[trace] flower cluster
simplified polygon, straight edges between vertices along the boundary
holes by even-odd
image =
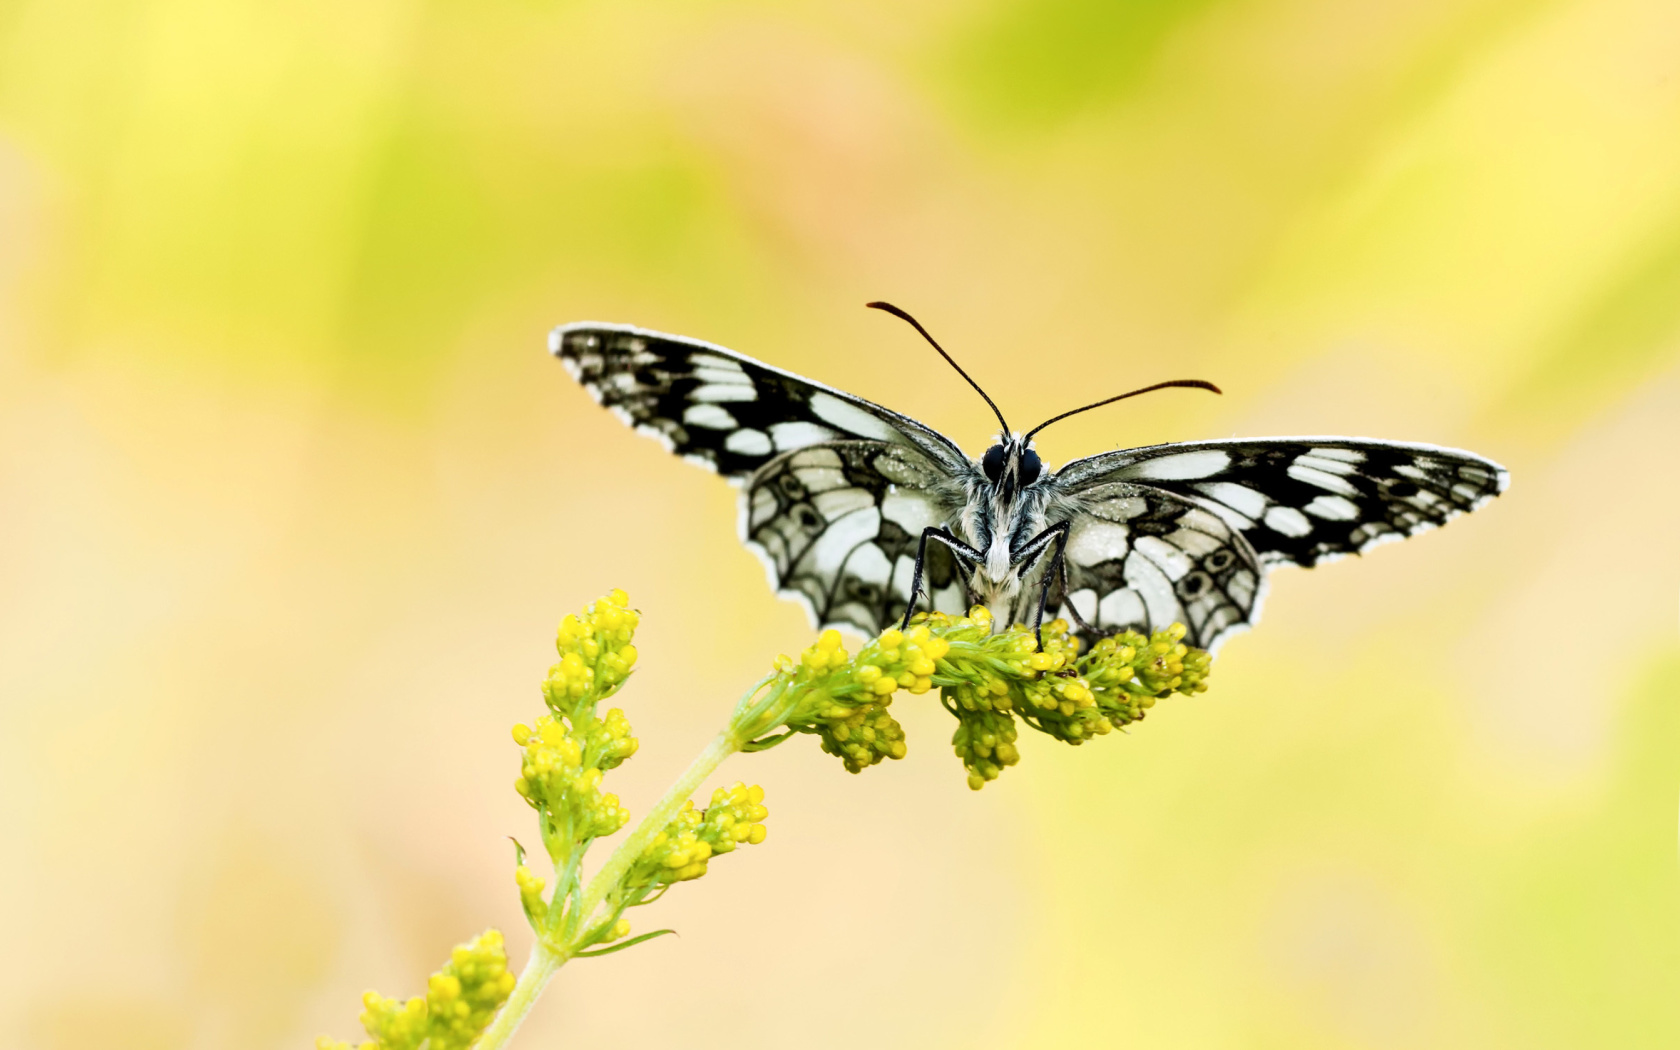
[[[523,750],[516,790],[537,811],[544,844],[554,870],[552,879],[531,869],[520,847],[515,877],[523,909],[534,930],[558,953],[588,956],[628,946],[645,936],[607,949],[594,947],[623,939],[631,926],[622,914],[628,908],[647,903],[671,884],[703,876],[710,857],[765,838],[763,789],[740,786],[717,793],[703,812],[681,796],[661,804],[620,850],[629,850],[620,866],[606,865],[614,872],[586,891],[580,880],[581,859],[593,840],[621,830],[631,817],[616,795],[602,791],[603,776],[634,754],[638,743],[622,710],[614,708],[599,716],[597,706],[623,684],[637,661],[632,638],[640,617],[622,591],[615,591],[560,624],[557,643],[561,658],[550,671],[543,689],[549,712],[532,723],[513,726],[513,739]]]
[[[895,694],[901,690],[914,694],[928,693],[934,686],[934,675],[950,644],[923,624],[904,631],[889,629],[864,646],[855,658],[849,657],[836,630],[825,631],[797,662],[783,656],[766,688],[746,700],[737,714],[752,751],[779,742],[787,736],[759,739],[775,729],[817,735],[823,750],[840,758],[846,770],[856,773],[888,758],[899,759],[906,754],[903,729],[888,711]]]
[[[811,733],[853,773],[906,752],[902,728],[887,710],[898,690],[919,694],[938,687],[943,705],[959,720],[953,745],[968,771],[970,787],[979,788],[1018,760],[1017,722],[1073,745],[1139,719],[1162,695],[1203,692],[1209,668],[1208,654],[1181,644],[1186,629],[1176,624],[1147,638],[1133,631],[1103,639],[1081,656],[1081,641],[1063,620],[1053,620],[1036,633],[1021,627],[995,633],[986,609],[977,607],[964,618],[935,613],[918,616],[908,630],[889,629],[849,658],[836,631],[828,631],[796,661],[785,657],[738,709],[736,719],[750,751],[776,745],[796,733]]]
[[[714,790],[708,808],[699,811],[689,800],[673,820],[643,850],[623,883],[633,899],[636,891],[698,878],[706,874],[709,860],[714,856],[730,852],[741,845],[758,845],[766,839],[767,830],[761,822],[768,816],[762,788],[738,782],[731,787]]]
[[[592,839],[617,832],[631,816],[615,795],[601,790],[603,775],[634,754],[638,745],[623,711],[615,707],[600,717],[596,706],[622,686],[636,663],[637,652],[631,641],[640,615],[629,607],[626,593],[617,590],[587,607],[581,614],[564,617],[556,641],[561,660],[551,667],[542,689],[549,711],[532,725],[514,725],[513,740],[524,749],[516,790],[537,811],[544,847],[557,869],[567,869]]]
[[[623,827],[630,815],[614,794],[601,792],[600,785],[604,771],[616,767],[638,747],[621,709],[613,708],[604,719],[564,720],[542,715],[532,727],[521,723],[513,727],[513,739],[526,750],[515,789],[543,817],[543,838],[555,863],[560,863],[577,846],[593,838],[609,835]]]
[[[1142,718],[1157,699],[1176,691],[1188,695],[1204,691],[1211,661],[1207,652],[1181,644],[1186,628],[1177,623],[1146,638],[1133,630],[1101,639],[1086,655],[1079,654],[1080,641],[1060,619],[1044,625],[1042,648],[1021,628],[979,640],[972,639],[973,628],[952,620],[952,629],[964,636],[949,676],[958,680],[942,689],[945,704],[960,721],[953,746],[969,771],[969,785],[977,789],[1017,761],[1015,719],[1063,742],[1075,745]]]
[[[428,979],[427,995],[402,1001],[383,997],[372,991],[365,994],[361,1021],[371,1040],[360,1044],[358,1050],[416,1050],[424,1044],[427,1050],[465,1050],[478,1038],[514,987],[515,978],[508,970],[502,935],[493,928],[471,942],[454,947],[449,963]],[[350,1044],[322,1036],[316,1041],[317,1050],[350,1050]]]

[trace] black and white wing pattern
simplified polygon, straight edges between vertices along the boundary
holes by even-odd
[[[592,397],[638,431],[660,440],[669,450],[741,484],[780,454],[817,444],[860,439],[909,446],[955,478],[973,467],[954,443],[914,420],[873,403],[715,345],[625,325],[582,322],[558,327],[550,335],[550,349]]]
[[[872,403],[714,345],[628,326],[586,322],[559,327],[551,335],[550,348],[595,400],[673,452],[713,470],[742,487],[740,530],[743,543],[760,556],[775,592],[801,602],[821,626],[850,626],[873,636],[904,615],[918,539],[923,528],[953,522],[961,510],[973,465],[952,442],[920,423]],[[967,590],[947,549],[930,550],[926,570],[934,608],[959,614],[967,609]]]
[[[1509,476],[1500,465],[1468,452],[1435,446],[1329,437],[1230,440],[1159,445],[1108,453],[1068,463],[1052,480],[1071,520],[1068,555],[1073,606],[1083,614],[1081,583],[1093,592],[1101,626],[1162,626],[1175,601],[1182,608],[1192,643],[1208,648],[1256,621],[1264,591],[1263,570],[1282,565],[1310,566],[1423,532],[1482,505],[1505,489]],[[1146,550],[1143,537],[1152,533],[1182,556],[1158,548]],[[1075,545],[1081,533],[1106,537],[1104,544]],[[1102,562],[1082,565],[1099,548],[1114,556]],[[1164,499],[1197,512],[1173,515]],[[1163,517],[1181,526],[1169,533],[1159,532]],[[1136,615],[1140,604],[1147,617],[1126,624],[1123,613]],[[1125,525],[1125,532],[1103,531],[1104,522]],[[1153,568],[1172,586],[1170,595]],[[1106,600],[1112,616],[1101,614]]]
[[[1101,636],[1130,628],[1147,634],[1176,622],[1185,624],[1187,643],[1211,650],[1228,634],[1257,620],[1265,589],[1265,567],[1239,531],[1211,510],[1166,491],[1122,481],[1100,481],[1063,495],[1059,501],[1070,527],[1064,552],[1065,578],[1051,581],[1050,601],[1062,617],[1097,628],[1095,632],[1081,630],[1088,644]]]
[[[741,532],[744,542],[762,556],[770,581],[780,595],[800,601],[819,625],[850,625],[871,636],[895,624],[905,616],[919,538],[924,528],[949,523],[961,508],[936,464],[906,446],[882,442],[852,441],[813,445],[777,457],[750,479],[743,494]],[[923,582],[928,597],[919,606],[959,615],[969,608],[967,585],[947,547],[928,544]]]

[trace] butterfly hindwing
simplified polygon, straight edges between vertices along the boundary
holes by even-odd
[[[1209,508],[1242,534],[1264,566],[1295,565],[1306,567],[1425,531],[1482,505],[1505,488],[1508,476],[1501,466],[1468,452],[1427,445],[1350,439],[1310,438],[1247,439],[1160,445],[1109,453],[1072,462],[1059,471],[1054,483],[1065,491],[1083,491],[1105,483],[1126,482],[1165,491]]]
[[[740,483],[780,454],[812,445],[858,438],[911,446],[951,472],[966,469],[968,461],[950,441],[913,420],[856,397],[711,344],[622,325],[584,322],[557,327],[550,337],[551,350],[597,401],[621,416],[630,426],[661,441],[672,451]]]
[[[926,527],[945,524],[959,506],[944,473],[916,450],[889,442],[847,441],[810,446],[778,456],[752,476],[742,494],[742,540],[763,559],[776,592],[802,602],[820,626],[847,625],[874,635],[904,616],[920,533]],[[959,614],[966,609],[966,589],[946,548],[930,543],[923,579],[934,608]]]
[[[1104,482],[1084,487],[1067,496],[1069,529],[1065,548],[1066,588],[1057,579],[1050,595],[1061,615],[1071,620],[1068,606],[1101,635],[1127,629],[1148,633],[1176,622],[1186,625],[1186,643],[1212,650],[1229,633],[1246,628],[1257,617],[1264,592],[1264,569],[1250,546],[1224,519],[1209,510],[1167,492],[1125,482]]]

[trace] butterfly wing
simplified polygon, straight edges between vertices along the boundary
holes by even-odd
[[[862,399],[709,343],[623,325],[584,322],[557,327],[550,335],[550,349],[591,396],[637,430],[662,442],[669,450],[741,484],[780,454],[817,444],[858,439],[908,446],[951,475],[969,469],[969,461],[953,443],[916,421]]]
[[[921,529],[953,522],[963,506],[966,479],[976,468],[952,442],[916,421],[872,403],[711,344],[628,326],[584,322],[560,327],[551,334],[551,350],[597,401],[674,452],[714,470],[742,488],[740,531],[744,544],[762,559],[775,592],[803,603],[818,626],[848,626],[873,635],[903,616]],[[967,590],[948,549],[930,543],[924,577],[935,608],[959,614],[967,609]]]
[[[1481,506],[1506,488],[1509,474],[1498,464],[1468,452],[1428,445],[1327,437],[1230,440],[1161,445],[1115,452],[1075,461],[1058,471],[1057,482],[1076,489],[1107,482],[1125,481],[1161,489],[1209,507],[1242,533],[1267,567],[1286,564],[1307,567],[1426,531]]]
[[[1129,628],[1147,634],[1176,622],[1186,625],[1186,643],[1212,650],[1230,633],[1256,620],[1265,589],[1264,566],[1242,535],[1217,514],[1168,492],[1127,482],[1098,482],[1061,496],[1070,526],[1064,553],[1066,577],[1051,582],[1051,601],[1070,621],[1069,607],[1097,631],[1086,640]]]
[[[917,548],[923,528],[950,523],[960,506],[946,475],[917,450],[888,442],[850,441],[809,446],[778,456],[751,477],[743,493],[741,538],[764,562],[770,582],[779,595],[800,601],[818,626],[850,626],[872,636],[901,619],[906,609]],[[937,542],[928,544],[923,578],[932,608],[960,615],[968,607],[966,583],[948,549]]]
[[[1204,558],[1169,580],[1175,591],[1168,599],[1159,580],[1140,584],[1126,577],[1148,614],[1147,625],[1159,629],[1164,615],[1186,585],[1200,594],[1199,571],[1208,573],[1211,590],[1233,600],[1204,615],[1205,627],[1190,626],[1205,648],[1257,620],[1264,587],[1263,570],[1278,565],[1310,566],[1423,532],[1480,506],[1505,489],[1509,477],[1502,466],[1468,452],[1425,445],[1326,437],[1229,440],[1161,445],[1113,452],[1069,463],[1054,478],[1058,496],[1076,514],[1098,515],[1102,508],[1131,506],[1127,501],[1140,498],[1148,509],[1163,495],[1215,517],[1232,538],[1226,545],[1241,563],[1246,552],[1252,567],[1211,572]],[[1093,584],[1098,601],[1131,602]],[[1201,529],[1210,539],[1218,538],[1218,529]]]

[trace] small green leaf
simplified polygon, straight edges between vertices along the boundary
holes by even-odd
[[[589,957],[600,956],[617,952],[658,936],[677,933],[674,929],[662,929],[631,938],[623,942],[606,948],[577,952],[575,957]]]

